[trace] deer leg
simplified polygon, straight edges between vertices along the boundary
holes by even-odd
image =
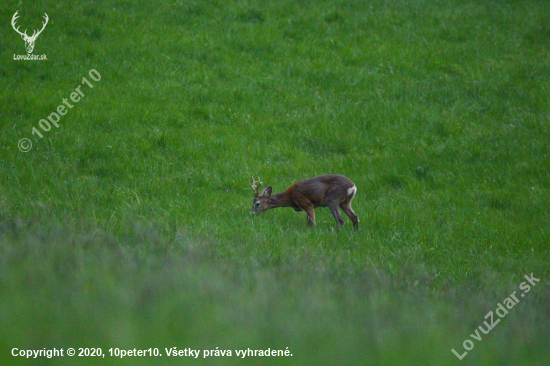
[[[307,216],[307,223],[313,227],[315,226],[315,218],[314,207],[309,200],[302,195],[297,195],[294,201],[298,206],[299,208],[305,212],[306,212]]]
[[[353,222],[353,226],[357,229],[359,228],[359,221],[357,216],[354,212],[351,207],[351,200],[349,201],[345,201],[340,204],[340,207],[346,214],[351,220]]]
[[[344,221],[340,213],[337,203],[329,203],[328,206],[335,219],[338,226],[340,226],[344,225]]]
[[[306,212],[307,216],[307,223],[313,227],[315,226],[315,217],[314,208],[311,206],[306,206],[308,207],[303,207],[303,210]]]

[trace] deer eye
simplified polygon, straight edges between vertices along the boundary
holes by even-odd
[[[259,206],[260,206],[260,202],[258,202],[254,205]]]

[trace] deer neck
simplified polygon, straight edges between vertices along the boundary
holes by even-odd
[[[268,199],[269,208],[285,207],[289,207],[293,206],[293,202],[290,194],[286,191],[270,196]]]

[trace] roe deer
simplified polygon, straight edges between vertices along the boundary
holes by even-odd
[[[310,225],[315,226],[315,218],[314,209],[318,207],[324,207],[328,206],[336,221],[338,226],[344,225],[344,221],[339,211],[339,207],[344,211],[351,220],[355,228],[358,228],[359,221],[351,207],[351,203],[357,190],[355,184],[349,179],[342,175],[324,175],[299,181],[280,193],[272,195],[272,187],[268,186],[262,190],[261,194],[258,194],[259,185],[263,183],[258,179],[256,182],[252,177],[253,182],[251,186],[254,192],[255,196],[253,200],[253,213],[260,214],[264,211],[279,207],[291,207],[296,211],[305,211],[307,215],[307,220]]]

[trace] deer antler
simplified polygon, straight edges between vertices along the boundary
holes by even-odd
[[[19,31],[19,27],[16,27],[16,21],[18,17],[18,11],[16,11],[16,12],[12,18],[12,19],[11,23],[14,30],[22,36],[28,37],[27,33],[26,35],[26,30],[23,32]]]
[[[260,177],[259,176],[257,182],[252,176],[252,180],[253,182],[251,186],[251,187],[254,192],[256,198],[258,195],[258,193],[259,187],[262,183],[260,179]]]
[[[45,17],[45,22],[43,22],[43,26],[41,30],[40,31],[34,30],[33,35],[29,38],[37,38],[39,34],[43,31],[48,23],[49,19],[49,18],[45,12],[44,19]]]

